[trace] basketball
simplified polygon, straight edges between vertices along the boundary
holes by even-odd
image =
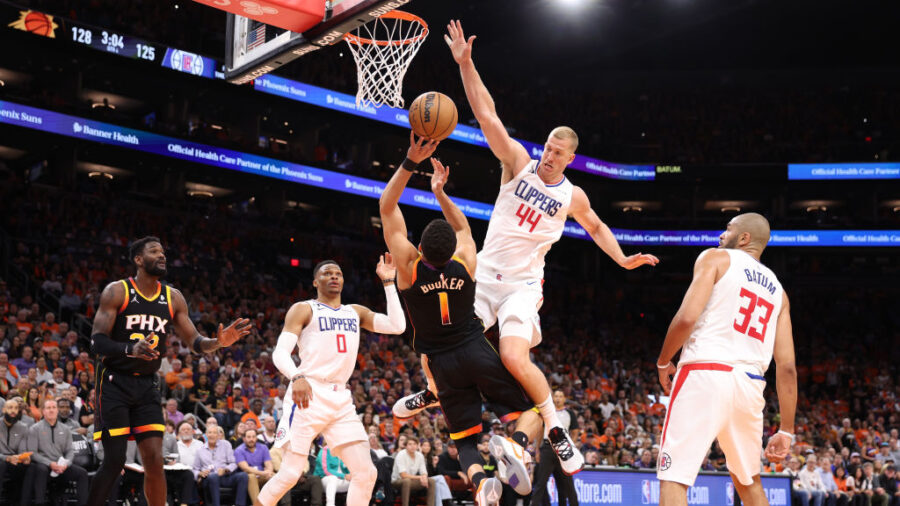
[[[55,28],[51,19],[46,15],[40,12],[30,12],[25,18],[24,22],[26,30],[33,33],[43,36],[52,36],[53,30]]]
[[[422,94],[414,100],[409,109],[409,119],[412,130],[416,135],[435,140],[442,140],[448,137],[456,127],[458,119],[458,113],[455,104],[447,95],[433,91]]]

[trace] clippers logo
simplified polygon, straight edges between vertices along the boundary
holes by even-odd
[[[287,430],[283,427],[281,427],[277,430],[275,438],[276,441],[280,441],[285,438],[287,434]]]
[[[672,461],[671,457],[665,452],[660,455],[659,462],[659,469],[663,471],[667,470],[671,467]]]
[[[204,65],[203,58],[199,55],[180,50],[175,50],[171,52],[170,62],[171,68],[177,70],[195,75],[202,75],[204,70]]]
[[[256,2],[252,1],[245,1],[240,1],[240,5],[244,8],[244,12],[250,16],[273,15],[278,13],[278,10],[272,7],[268,6],[263,6]]]

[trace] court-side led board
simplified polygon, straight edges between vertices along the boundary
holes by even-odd
[[[231,83],[244,84],[306,54],[341,41],[346,33],[408,3],[412,0],[336,0],[327,2],[323,21],[302,33],[296,33],[231,13],[227,13],[226,60],[225,78]]]

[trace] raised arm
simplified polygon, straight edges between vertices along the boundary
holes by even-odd
[[[414,135],[410,131],[410,146],[405,159],[389,181],[379,200],[379,208],[385,242],[402,279],[410,279],[412,264],[418,256],[418,252],[415,246],[409,241],[406,224],[399,206],[399,199],[413,172],[418,165],[432,154],[438,145],[438,141],[430,141],[421,137],[417,142]]]
[[[440,205],[445,218],[456,233],[457,242],[456,253],[474,273],[476,266],[476,246],[467,219],[463,213],[444,191],[444,187],[449,177],[449,166],[445,166],[437,159],[431,157],[431,163],[434,170],[431,181],[431,188]]]
[[[395,284],[397,271],[393,263],[390,252],[382,255],[376,269],[376,273],[382,281],[384,286],[387,304],[387,314],[377,313],[364,306],[358,305],[352,306],[359,316],[361,327],[367,330],[384,334],[402,334],[406,328],[406,321]]]
[[[173,320],[172,324],[176,333],[188,348],[199,354],[212,352],[220,348],[229,346],[242,337],[250,333],[251,325],[249,319],[239,318],[226,327],[219,323],[217,337],[213,339],[200,335],[189,316],[187,304],[183,294],[178,290],[172,287]]]
[[[591,208],[589,200],[585,192],[579,186],[574,186],[570,210],[570,214],[585,230],[599,247],[614,261],[623,268],[631,270],[646,264],[654,266],[660,261],[654,255],[638,253],[628,256],[624,254],[618,242],[610,229]]]
[[[511,138],[499,118],[492,98],[476,69],[471,55],[473,43],[476,37],[472,35],[467,41],[459,20],[449,22],[447,28],[449,33],[443,37],[450,48],[454,59],[459,65],[463,84],[469,104],[494,155],[501,161],[503,171],[501,184],[510,180],[530,159],[528,152],[519,142]]]
[[[715,284],[721,273],[726,271],[730,263],[730,258],[725,250],[709,249],[699,255],[695,263],[692,282],[687,291],[680,307],[670,325],[657,361],[658,372],[661,385],[666,395],[670,394],[671,384],[671,375],[675,373],[675,368],[671,361],[674,356],[687,340],[709,299]]]
[[[780,431],[770,438],[765,454],[767,459],[773,462],[778,462],[784,459],[789,453],[793,437],[797,396],[797,376],[789,301],[785,292],[781,310],[778,319],[773,354],[776,364],[776,387],[780,411]]]

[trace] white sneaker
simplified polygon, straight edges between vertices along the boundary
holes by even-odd
[[[570,476],[582,470],[584,466],[584,459],[582,454],[577,448],[566,430],[561,427],[557,426],[550,429],[548,433],[548,438],[554,451],[557,455],[560,461],[563,472]]]
[[[475,502],[477,506],[498,506],[502,491],[502,483],[496,478],[485,478],[480,483],[475,495]]]
[[[395,417],[403,419],[412,417],[426,409],[440,406],[440,402],[430,390],[425,390],[411,394],[396,401],[392,408],[393,413]]]
[[[488,443],[490,451],[497,461],[500,480],[510,485],[519,495],[528,495],[531,491],[532,485],[527,466],[527,453],[524,448],[510,438],[505,438],[498,435],[493,435]]]

